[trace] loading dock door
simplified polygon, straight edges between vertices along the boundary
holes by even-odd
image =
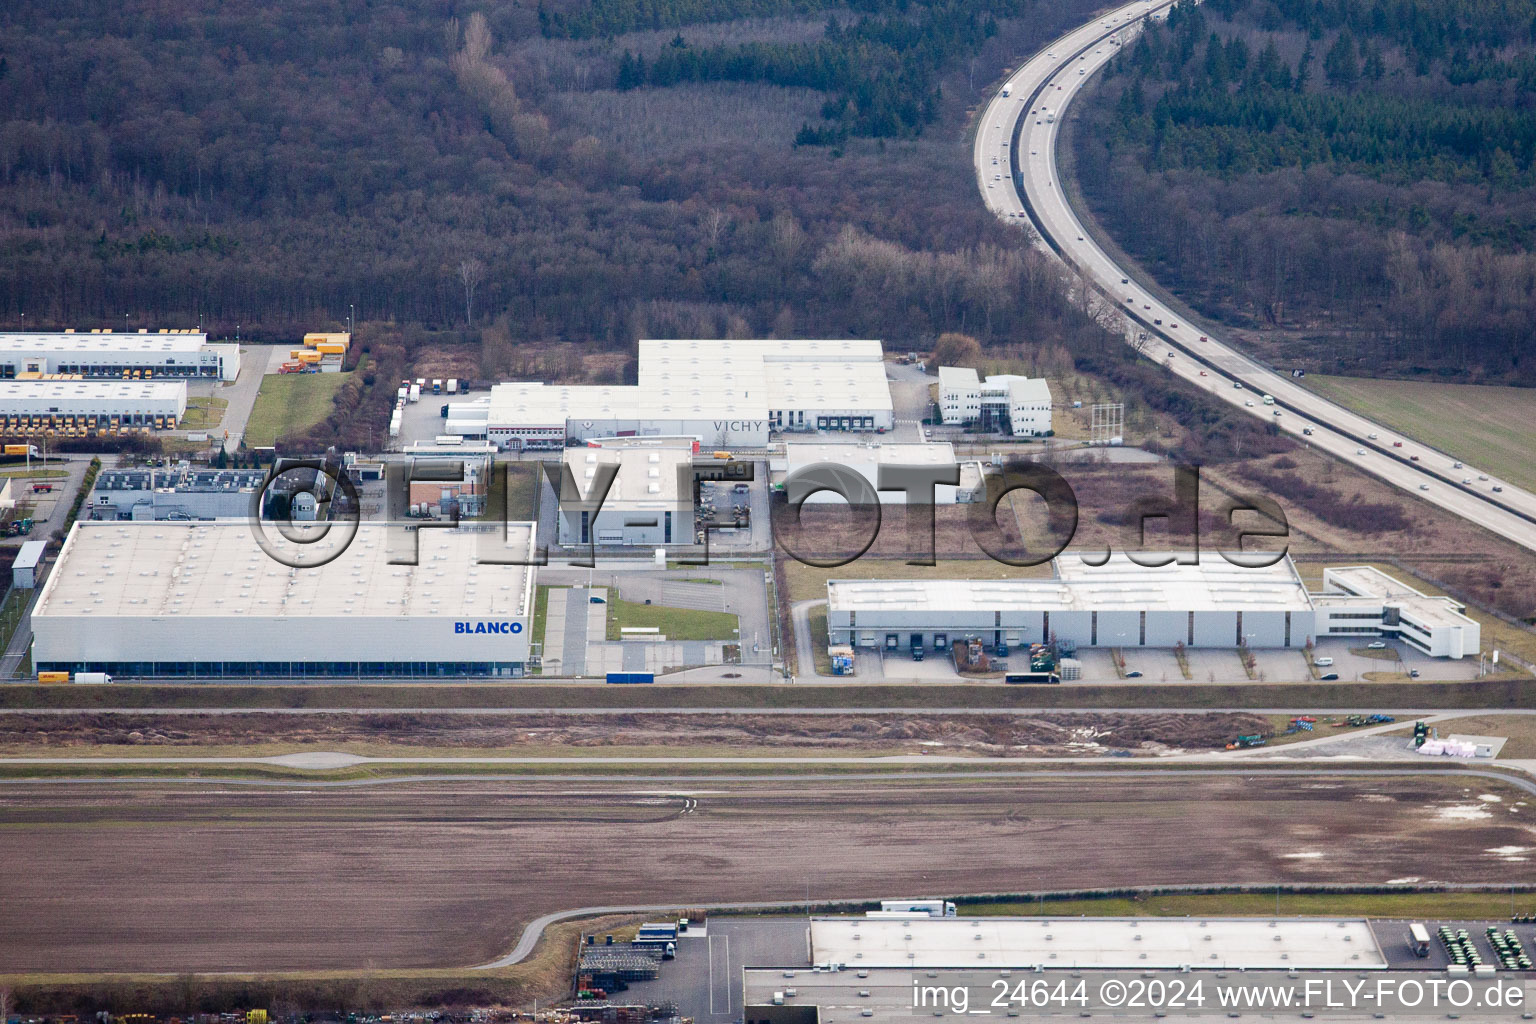
[[[886,634],[885,641],[885,646],[887,650],[896,650],[899,646],[899,634]]]

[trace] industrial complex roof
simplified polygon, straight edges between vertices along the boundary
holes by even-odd
[[[1417,621],[1426,625],[1461,626],[1473,621],[1464,614],[1462,605],[1448,597],[1427,595],[1372,566],[1330,567],[1325,571],[1325,592],[1313,595],[1316,604],[1323,607],[1356,604],[1396,606],[1407,612]],[[1345,593],[1331,592],[1340,587]]]
[[[619,468],[602,504],[604,511],[628,509],[675,509],[679,500],[678,467],[692,463],[693,453],[691,440],[668,439],[670,443],[626,444],[615,441],[616,446],[589,447],[566,450],[564,461],[570,468],[584,496],[589,493],[599,465],[615,465]],[[691,502],[691,487],[685,497]]]
[[[513,382],[493,386],[488,409],[490,423],[552,425],[568,420],[764,418],[770,409],[831,408],[852,410],[891,410],[891,402],[880,342],[859,340],[645,340],[639,341],[637,385],[549,385],[536,382]]]
[[[1366,920],[1291,919],[1086,918],[916,918],[909,920],[856,918],[814,918],[811,923],[812,962],[871,968],[1026,968],[1038,965],[1060,968],[1179,968],[1184,966],[1237,969],[1384,969],[1388,964]]]
[[[253,617],[526,615],[531,566],[478,563],[480,545],[501,540],[467,528],[415,530],[411,535],[419,546],[416,566],[390,564],[396,548],[385,535],[399,526],[361,522],[349,546],[330,562],[315,568],[293,568],[270,557],[256,541],[253,525],[243,521],[203,522],[79,522],[73,527],[33,614],[37,616],[192,616]],[[515,523],[506,526],[508,549],[531,561],[532,524]],[[330,523],[330,533],[304,549],[328,552],[342,545],[348,529]],[[265,532],[291,550],[298,548],[270,529]]]
[[[208,342],[205,333],[83,333],[51,332],[2,332],[0,336],[0,352],[50,352],[54,351],[103,353],[110,352],[139,353],[152,352],[194,354]]]
[[[936,579],[908,580],[833,580],[828,583],[830,607],[841,610],[907,608],[951,611],[1118,610],[1291,610],[1311,608],[1310,598],[1288,557],[1266,568],[1238,567],[1217,556],[1203,558],[1198,565],[1141,566],[1118,553],[1102,566],[1090,566],[1075,555],[1063,555],[1054,562],[1055,577],[990,580]]]
[[[186,381],[178,380],[0,380],[0,403],[9,400],[23,400],[38,401],[52,398],[90,400],[118,400],[137,399],[174,401],[186,392]]]

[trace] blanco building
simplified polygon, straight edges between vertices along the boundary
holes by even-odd
[[[981,381],[973,367],[939,367],[939,404],[942,422],[946,425],[975,425],[981,430],[1009,433],[1017,437],[1048,436],[1052,431],[1052,399],[1048,384],[1043,378],[1031,378],[1019,375],[992,375]]]
[[[824,443],[791,441],[785,445],[784,471],[786,479],[792,478],[814,465],[830,463],[852,469],[861,475],[877,493],[881,504],[902,504],[906,502],[905,490],[878,490],[880,466],[958,467],[958,484],[937,484],[934,488],[934,503],[941,505],[973,502],[985,497],[983,469],[978,460],[958,461],[953,445],[947,442],[919,443]],[[846,499],[836,491],[819,491],[807,497],[805,504],[843,503]]]
[[[1455,658],[1479,652],[1480,630],[1450,599],[1429,597],[1371,568],[1326,569],[1323,593],[1308,593],[1288,556],[1264,568],[1237,567],[1218,555],[1203,557],[1198,565],[1143,566],[1118,553],[1102,566],[1090,565],[1074,554],[1056,558],[1051,577],[990,580],[936,579],[894,580],[832,579],[827,583],[829,643],[907,652],[916,641],[926,649],[943,651],[962,638],[977,637],[989,645],[1066,642],[1078,647],[1303,648],[1316,639],[1351,635],[1400,637],[1425,654]]]
[[[91,378],[202,378],[232,381],[238,376],[240,361],[238,344],[209,342],[203,332],[161,330],[156,333],[70,332],[0,332],[0,379],[10,379],[25,374],[71,374]]]
[[[445,429],[449,433],[488,440],[502,449],[559,449],[568,442],[616,436],[683,436],[696,438],[707,448],[765,447],[770,431],[886,431],[895,424],[880,342],[861,340],[641,340],[638,349],[637,385],[550,385],[531,381],[494,385],[490,395],[474,402],[451,405]]]
[[[533,524],[413,529],[363,521],[350,538],[348,524],[332,523],[300,528],[330,531],[311,545],[288,542],[273,528],[264,532],[286,556],[333,559],[315,568],[294,568],[276,559],[257,542],[252,525],[245,522],[78,522],[73,527],[32,613],[33,660],[39,671],[103,671],[122,676],[177,676],[246,678],[520,676],[528,659],[535,569],[527,564],[501,564],[493,559],[533,560]]]
[[[694,542],[692,468],[694,452],[692,439],[656,439],[635,438],[594,441],[592,446],[567,450],[563,462],[580,494],[561,496],[557,543],[567,547],[592,543],[602,546],[661,546]],[[583,498],[595,498],[594,484],[603,467],[612,467],[616,473],[596,514],[574,506]]]
[[[187,386],[185,380],[0,380],[0,417],[17,418],[56,422],[72,417],[117,418],[122,425],[156,425],[173,427],[186,412]]]
[[[1431,656],[1457,659],[1480,652],[1480,623],[1465,614],[1465,606],[1448,597],[1427,595],[1371,566],[1325,568],[1323,591],[1312,595],[1316,607],[1318,636],[1343,637],[1364,635],[1400,639],[1414,649]]]

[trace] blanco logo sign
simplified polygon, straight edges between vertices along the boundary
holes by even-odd
[[[523,630],[523,626],[520,622],[494,621],[480,621],[476,622],[456,621],[454,625],[455,634],[520,634]]]

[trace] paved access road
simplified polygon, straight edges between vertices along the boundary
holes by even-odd
[[[973,148],[981,195],[991,209],[1014,224],[1033,223],[1046,245],[1080,275],[1106,306],[1113,306],[1126,320],[1127,339],[1134,344],[1144,331],[1143,353],[1197,386],[1300,437],[1313,446],[1527,548],[1536,550],[1536,495],[1424,445],[1320,397],[1236,350],[1214,328],[1194,324],[1134,278],[1097,244],[1069,204],[1060,185],[1056,149],[1061,113],[1092,74],[1133,39],[1145,18],[1166,16],[1167,0],[1141,0],[1112,9],[1054,42],[1013,74],[983,112]]]

